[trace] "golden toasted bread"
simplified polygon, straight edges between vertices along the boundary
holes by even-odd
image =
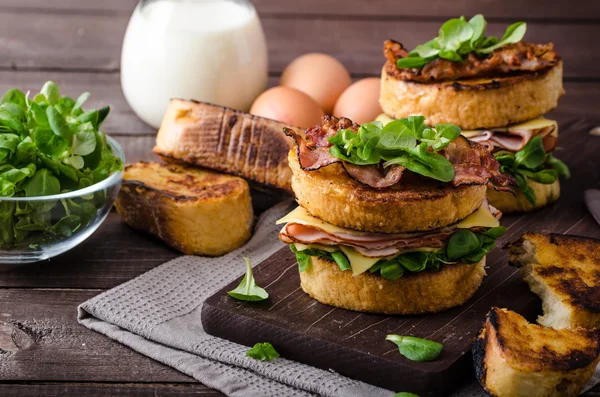
[[[488,189],[487,196],[489,203],[496,208],[504,213],[525,212],[532,211],[541,208],[554,202],[560,197],[560,183],[558,179],[553,184],[544,184],[538,183],[532,180],[528,180],[527,182],[534,192],[536,196],[536,203],[533,207],[519,189],[515,187],[515,195],[505,192]]]
[[[355,311],[388,314],[415,314],[439,312],[462,304],[472,297],[479,287],[485,274],[485,256],[479,263],[442,265],[439,271],[426,270],[418,273],[405,274],[397,280],[388,280],[379,275],[368,272],[353,276],[351,271],[341,271],[335,262],[320,257],[312,256],[309,267],[304,271],[300,272],[301,286],[306,293],[321,303]]]
[[[502,397],[564,397],[577,396],[594,371],[600,359],[600,331],[580,328],[569,330],[556,330],[529,323],[520,315],[506,309],[492,308],[488,314],[473,347],[473,357],[476,375],[481,384],[491,396]]]
[[[164,160],[170,162],[183,162],[243,177],[259,185],[290,190],[291,173],[287,161],[287,154],[294,142],[283,133],[283,127],[294,128],[276,121],[255,116],[235,110],[201,102],[177,99],[172,99],[165,115],[157,136],[154,152]]]
[[[521,272],[530,289],[539,296],[542,300],[544,314],[538,318],[538,323],[556,329],[577,327],[592,328],[600,327],[600,241],[583,237],[553,234],[547,235],[530,233],[526,233],[517,241],[508,245],[511,264],[521,267]]]
[[[351,229],[370,232],[397,233],[430,230],[447,226],[461,220],[479,208],[485,197],[486,187],[477,185],[472,186],[464,185],[457,187],[422,178],[413,178],[408,189],[403,183],[384,189],[374,189],[360,183],[349,176],[338,162],[314,171],[302,171],[295,151],[291,149],[288,160],[293,173],[292,186],[298,203],[312,215],[336,226]],[[403,181],[410,181],[408,175]]]
[[[395,119],[407,117],[411,115],[424,115],[428,124],[449,123],[455,124],[465,130],[500,127],[533,119],[555,108],[559,99],[564,93],[562,81],[562,61],[557,64],[545,72],[528,73],[522,72],[514,76],[489,79],[474,78],[440,82],[424,83],[399,79],[388,74],[385,66],[382,72],[380,96],[380,102],[383,112]]]
[[[187,167],[175,164],[166,164],[140,162],[126,166],[123,177],[123,183],[115,205],[118,212],[127,224],[134,228],[156,235],[172,247],[186,254],[215,256],[227,253],[243,245],[250,236],[253,219],[253,213],[248,184],[240,178],[191,167]]]

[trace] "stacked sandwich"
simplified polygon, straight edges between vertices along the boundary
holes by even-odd
[[[383,127],[380,121],[358,126],[348,119],[325,116],[321,124],[308,129],[304,136],[285,128],[296,144],[288,158],[292,173],[292,188],[300,206],[278,222],[284,225],[278,238],[290,245],[298,260],[302,289],[322,303],[353,310],[393,314],[406,314],[436,312],[462,304],[472,296],[480,285],[484,275],[485,256],[495,245],[495,239],[505,231],[499,224],[500,212],[487,204],[485,197],[487,188],[509,191],[514,178],[501,174],[499,164],[486,148],[461,136],[458,126],[440,123],[434,127],[425,126],[425,117],[414,116],[394,121]]]
[[[502,172],[515,176],[519,185],[515,195],[490,190],[488,196],[489,202],[503,212],[526,211],[541,207],[558,199],[560,191],[558,177],[570,175],[567,167],[551,154],[557,143],[558,124],[541,116],[556,107],[559,97],[563,94],[561,57],[554,51],[553,44],[532,44],[521,41],[526,31],[526,23],[520,22],[510,25],[502,39],[484,36],[486,22],[482,15],[477,15],[468,21],[463,17],[447,21],[440,29],[439,36],[409,52],[400,43],[389,40],[384,44],[384,54],[387,59],[382,72],[380,103],[386,115],[383,119],[394,119],[416,114],[425,115],[428,124],[453,123],[462,128],[465,136],[490,148],[501,165]]]

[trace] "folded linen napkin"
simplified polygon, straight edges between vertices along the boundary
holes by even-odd
[[[393,392],[347,378],[330,371],[326,371],[282,358],[263,363],[245,356],[248,347],[209,335],[203,330],[200,319],[201,308],[204,301],[214,293],[246,272],[243,256],[251,257],[253,264],[258,264],[284,246],[277,238],[279,228],[274,222],[293,208],[293,202],[287,201],[279,204],[264,213],[257,223],[254,236],[244,247],[218,258],[183,256],[166,263],[132,280],[103,293],[81,304],[78,310],[78,320],[84,326],[107,336],[143,354],[168,365],[229,396],[240,397],[261,397],[348,396],[391,397]],[[477,397],[486,395],[475,381],[455,393],[453,397]],[[600,382],[600,376],[597,371],[589,385]]]

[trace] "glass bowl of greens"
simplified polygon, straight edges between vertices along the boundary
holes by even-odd
[[[61,96],[57,84],[48,81],[39,93],[32,98],[18,89],[12,89],[6,92],[0,102],[0,264],[29,263],[54,257],[76,246],[92,234],[107,216],[118,194],[122,178],[124,155],[119,145],[99,129],[109,112],[109,107],[86,111],[81,107],[90,94],[84,93],[76,101],[67,96]]]

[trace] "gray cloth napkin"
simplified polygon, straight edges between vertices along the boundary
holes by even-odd
[[[245,356],[248,347],[209,335],[202,328],[200,315],[203,302],[215,292],[243,274],[246,270],[242,256],[249,256],[255,266],[284,246],[276,237],[280,228],[274,223],[293,208],[294,204],[290,201],[281,203],[264,213],[257,223],[254,236],[244,247],[218,258],[183,256],[166,263],[132,280],[103,293],[81,304],[78,310],[78,320],[84,326],[107,336],[145,355],[170,366],[227,395],[236,397],[325,396],[348,396],[391,397],[393,392],[347,378],[333,372],[319,369],[282,358],[269,362],[261,362]],[[472,383],[453,395],[456,397],[478,397],[486,395],[478,384]],[[596,372],[593,384],[598,383]]]

